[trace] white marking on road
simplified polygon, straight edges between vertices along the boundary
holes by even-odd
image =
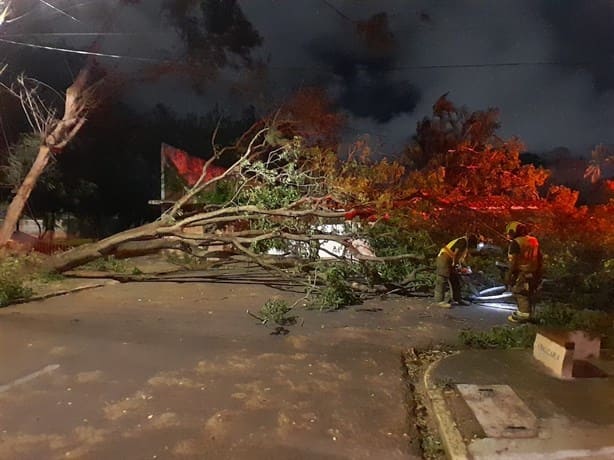
[[[58,364],[52,364],[48,365],[41,369],[25,376],[19,378],[11,382],[4,385],[0,385],[0,393],[4,392],[16,386],[27,382],[36,378],[40,376],[51,372],[59,368],[61,366]]]

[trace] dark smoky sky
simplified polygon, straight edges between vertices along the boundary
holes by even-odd
[[[257,65],[249,71],[240,57],[230,54],[229,65],[195,91],[192,79],[172,74],[130,85],[129,103],[145,111],[161,102],[179,113],[205,113],[216,106],[237,114],[250,104],[263,111],[275,105],[301,87],[316,85],[326,88],[336,105],[348,115],[347,139],[367,133],[383,153],[393,154],[413,135],[417,121],[429,114],[436,99],[447,91],[451,100],[470,109],[500,108],[503,136],[520,136],[529,151],[544,152],[563,145],[578,154],[588,154],[596,143],[614,144],[614,3],[610,0],[499,0],[490,2],[466,0],[240,0],[237,5],[263,41],[250,52],[251,62]],[[27,16],[1,26],[0,38],[74,49],[89,49],[93,37],[30,35],[45,32],[118,32],[130,35],[105,36],[97,48],[99,52],[183,63],[188,52],[186,42],[163,8],[164,0],[48,0],[66,14],[62,14],[37,0],[18,0]],[[118,72],[137,74],[151,64],[125,59],[100,58],[106,66]],[[9,63],[23,47],[5,42],[1,47]],[[67,60],[64,54],[46,50],[30,51],[28,57],[51,53]],[[194,9],[189,19],[200,21],[203,16]],[[368,24],[378,25],[375,36],[369,35]],[[197,1],[179,0],[175,4],[190,5]],[[67,72],[67,65],[57,65],[57,72]]]

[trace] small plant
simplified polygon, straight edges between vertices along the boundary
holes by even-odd
[[[422,436],[420,441],[421,447],[425,459],[437,459],[445,457],[445,452],[443,448],[440,440],[436,437],[430,434],[426,434]]]
[[[347,281],[350,274],[351,268],[340,266],[333,266],[324,271],[323,275],[325,286],[319,289],[315,290],[310,298],[309,307],[321,310],[326,310],[331,311],[340,309],[347,306],[354,305],[362,303],[360,296],[356,294]]]
[[[290,314],[294,306],[289,305],[287,301],[275,298],[267,300],[260,310],[258,315],[251,315],[253,316],[264,324],[270,323],[274,323],[281,326],[291,325],[295,324],[297,320],[297,316]]]

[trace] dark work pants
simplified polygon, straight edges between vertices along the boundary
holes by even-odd
[[[511,289],[517,304],[517,308],[519,312],[532,315],[535,302],[535,298],[537,289],[537,281],[531,273],[520,272],[517,277],[516,281]]]
[[[461,301],[461,288],[460,277],[453,268],[452,260],[447,254],[442,254],[437,257],[436,262],[436,273],[434,299],[438,302],[447,300],[445,294],[447,289],[449,290],[450,296],[449,301]]]

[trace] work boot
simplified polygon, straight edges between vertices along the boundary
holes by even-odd
[[[512,323],[517,324],[527,323],[531,321],[531,317],[529,313],[525,313],[517,311],[514,311],[512,314],[507,317],[507,320]]]

